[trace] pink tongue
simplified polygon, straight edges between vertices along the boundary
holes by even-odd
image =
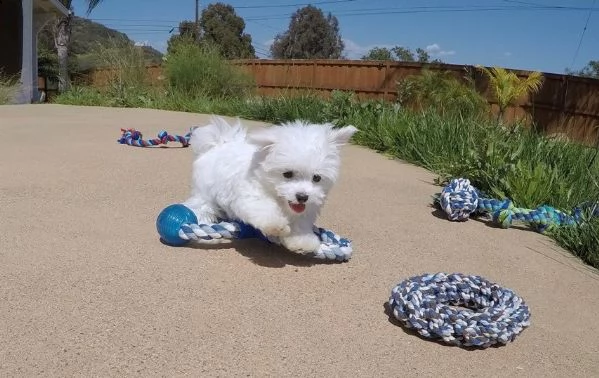
[[[300,213],[304,211],[305,209],[305,204],[290,204],[290,206],[294,212]]]

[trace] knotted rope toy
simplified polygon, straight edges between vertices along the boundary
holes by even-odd
[[[582,221],[582,214],[585,209],[590,208],[592,216],[599,216],[599,204],[588,202],[575,207],[571,215],[547,205],[542,205],[534,209],[519,208],[514,206],[512,201],[508,199],[503,200],[486,198],[474,187],[470,183],[469,179],[458,178],[452,179],[449,183],[435,199],[435,203],[445,211],[450,221],[467,221],[471,215],[490,214],[494,222],[504,228],[509,228],[514,221],[521,221],[528,224],[539,233],[544,233],[556,227],[576,225]]]
[[[474,347],[485,348],[497,344],[506,344],[513,341],[530,323],[530,313],[525,301],[509,289],[502,287],[479,276],[456,273],[447,274],[441,272],[412,277],[401,282],[392,289],[389,301],[393,316],[408,328],[416,330],[422,337],[440,340],[448,344],[463,347]],[[462,309],[451,306],[466,307]]]
[[[189,140],[191,136],[191,131],[184,136],[176,135],[171,135],[165,130],[160,131],[155,139],[144,140],[142,133],[134,129],[125,129],[121,128],[121,137],[116,141],[121,144],[125,144],[138,147],[149,147],[161,145],[165,145],[169,142],[177,142],[182,144],[182,147],[189,147]]]
[[[280,244],[279,239],[263,235],[260,231],[245,223],[236,221],[221,221],[216,224],[198,224],[198,219],[191,209],[182,204],[172,204],[163,209],[157,218],[156,223],[157,231],[164,243],[171,246],[182,246],[192,241],[212,244],[220,242],[224,239],[237,239],[258,238],[271,243]],[[324,260],[347,261],[351,258],[352,250],[351,241],[338,235],[331,231],[314,226],[314,231],[321,241],[321,245],[318,251],[313,254],[313,258]]]

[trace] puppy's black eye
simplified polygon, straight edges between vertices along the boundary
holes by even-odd
[[[313,181],[316,182],[320,182],[321,180],[321,176],[319,175],[314,175],[313,177]]]
[[[283,173],[283,175],[284,177],[289,179],[293,177],[293,172],[291,171],[287,171]]]

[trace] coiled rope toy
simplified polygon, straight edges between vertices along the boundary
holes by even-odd
[[[242,222],[228,221],[222,221],[216,224],[198,224],[198,219],[191,209],[181,204],[172,204],[163,209],[156,219],[156,228],[161,238],[167,245],[176,246],[181,246],[193,241],[210,244],[218,243],[226,239],[235,239],[258,238],[274,244],[280,244],[279,239],[263,235],[260,231],[249,225]],[[351,241],[338,235],[331,231],[314,226],[314,231],[321,241],[320,249],[313,254],[313,258],[324,260],[348,261],[351,257],[352,251]]]
[[[441,340],[445,343],[462,347],[473,347],[486,348],[495,344],[506,344],[514,340],[530,323],[530,312],[525,302],[511,290],[502,287],[479,276],[456,273],[446,274],[441,272],[412,277],[400,283],[392,289],[389,301],[393,316],[408,328],[416,330],[420,335],[426,338]],[[451,306],[460,306],[466,308],[457,308]]]
[[[144,140],[141,132],[131,128],[129,129],[121,129],[122,136],[116,141],[119,143],[139,147],[148,147],[161,145],[165,145],[169,142],[177,142],[182,144],[182,147],[188,147],[191,134],[190,132],[183,136],[177,135],[171,135],[165,130],[160,131],[155,139]]]
[[[446,213],[450,221],[467,221],[471,214],[476,215],[486,213],[491,214],[493,222],[504,228],[509,228],[514,221],[522,221],[528,224],[539,233],[544,233],[558,226],[575,225],[582,221],[584,209],[591,208],[591,216],[599,216],[599,204],[587,202],[574,208],[571,215],[547,205],[540,206],[535,209],[517,208],[510,199],[501,200],[483,197],[477,189],[471,185],[469,179],[459,178],[452,180],[435,199],[435,203],[439,205]]]

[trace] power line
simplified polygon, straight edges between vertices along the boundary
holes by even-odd
[[[149,22],[168,23],[178,23],[182,21],[180,20],[172,20],[150,19],[138,19],[116,18],[88,18],[85,20],[96,21],[115,21],[119,22],[123,21],[130,22]]]
[[[257,48],[254,46],[255,53],[264,57],[269,57],[270,53],[264,50],[255,49]]]
[[[330,1],[325,1],[306,3],[287,4],[267,5],[243,6],[235,6],[234,9],[252,9],[273,8],[278,8],[295,7],[313,5],[337,4],[342,3],[346,3],[358,1],[362,0],[328,0]]]
[[[121,32],[127,34],[135,32],[136,33],[155,32],[169,33],[169,30],[167,29],[121,29],[116,30],[115,28],[116,31]]]
[[[249,20],[245,19],[244,21],[248,21],[250,22],[258,25],[278,32],[280,30],[278,29],[273,27],[267,24],[263,23],[253,20]]]
[[[261,46],[252,45],[256,51],[259,51],[265,54],[267,54],[270,52],[264,48],[260,47]]]
[[[579,40],[578,45],[573,58],[570,66],[571,68],[573,67],[577,57],[582,44],[583,39],[588,26],[588,24],[592,14],[595,7],[596,0],[593,0],[593,2],[592,6],[589,10],[589,12],[582,32]]]
[[[265,58],[268,58],[269,56],[270,55],[257,51],[255,51],[256,54]]]
[[[478,7],[474,6],[466,7],[444,7],[432,6],[430,7],[394,8],[376,8],[354,9],[335,12],[335,17],[350,16],[362,16],[377,15],[400,14],[435,13],[481,12],[506,11],[582,11],[597,10],[596,8],[553,6],[531,6],[523,7],[508,6],[486,7]],[[285,14],[275,14],[263,16],[245,18],[246,21],[285,19],[292,16],[294,14],[289,13]]]
[[[165,28],[169,29],[173,27],[179,27],[178,25],[176,26],[171,25],[151,24],[116,24],[116,25],[109,23],[107,23],[102,25],[112,28]]]
[[[505,11],[594,11],[599,9],[593,7],[559,6],[558,5],[548,6],[534,3],[512,0],[503,0],[507,2],[522,4],[527,6],[496,6],[492,7],[486,6],[424,6],[410,7],[378,8],[359,8],[336,11],[334,15],[368,15],[391,14],[435,13],[470,12]],[[142,22],[178,24],[182,20],[144,19],[114,18],[89,18],[86,20],[97,21],[130,22]],[[278,18],[286,18],[292,15],[292,13],[287,13],[283,14],[276,14],[261,16],[243,18],[246,21],[268,20]],[[335,3],[359,1],[360,0],[338,0],[326,2],[329,3]],[[280,5],[274,6],[258,6],[261,7],[283,7]],[[250,8],[250,6],[236,7],[237,8]],[[294,6],[299,6],[303,4],[294,4]]]
[[[131,35],[137,35],[154,34],[163,34],[166,32],[162,30],[148,30],[146,31],[133,31],[124,33],[124,34]]]
[[[504,2],[517,4],[530,5],[536,7],[546,7],[546,5],[538,3],[529,2],[525,1],[513,0],[503,0]],[[568,8],[565,6],[559,6],[555,5],[551,7],[560,8]]]

